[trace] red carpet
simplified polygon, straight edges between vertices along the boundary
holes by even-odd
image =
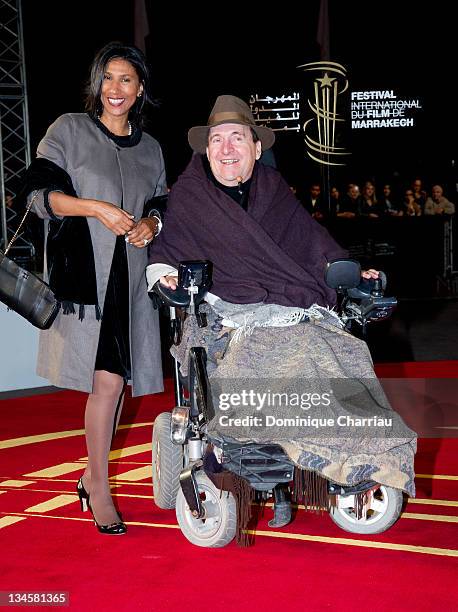
[[[458,361],[447,361],[437,360],[439,361],[417,362],[381,363],[376,365],[375,368],[378,377],[383,378],[458,378]]]
[[[342,531],[325,515],[316,515],[299,510],[293,523],[280,531],[266,527],[272,511],[268,508],[258,524],[254,547],[240,550],[234,542],[222,549],[202,549],[189,544],[177,527],[174,511],[159,510],[153,503],[150,478],[151,423],[159,412],[171,408],[171,385],[165,394],[127,401],[121,424],[132,426],[119,430],[113,449],[123,449],[123,456],[114,453],[110,465],[117,503],[130,527],[127,536],[111,537],[99,535],[88,515],[80,512],[74,486],[84,467],[85,447],[82,429],[85,395],[70,391],[1,401],[0,470],[0,536],[1,550],[0,591],[68,591],[71,610],[181,610],[198,607],[232,610],[318,610],[326,609],[417,610],[456,609],[456,581],[458,564],[458,439],[420,440],[416,463],[417,500],[410,500],[401,519],[386,533],[375,536],[359,536]],[[435,364],[384,364],[377,367],[378,376],[438,376]],[[458,377],[458,365],[448,362],[439,366],[440,371]]]

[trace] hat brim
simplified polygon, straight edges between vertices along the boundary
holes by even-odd
[[[189,129],[188,134],[188,140],[189,144],[194,151],[201,154],[205,154],[208,143],[208,134],[211,127],[225,123],[237,123],[244,125],[253,129],[261,142],[262,150],[266,150],[272,147],[275,141],[275,133],[269,128],[263,126],[253,125],[247,123],[243,123],[239,121],[225,121],[213,124],[210,126],[196,126]]]

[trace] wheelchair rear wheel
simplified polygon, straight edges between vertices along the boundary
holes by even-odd
[[[176,500],[176,512],[178,523],[184,536],[193,544],[203,547],[223,547],[232,541],[236,533],[237,520],[236,505],[233,495],[224,491],[221,493],[203,472],[197,472],[196,479],[201,500],[205,510],[205,516],[200,519],[192,516],[181,489],[179,490]]]
[[[163,509],[171,509],[175,507],[175,503],[180,484],[179,477],[183,467],[183,448],[172,443],[170,435],[171,427],[171,413],[165,412],[158,415],[155,420],[153,429],[152,452],[152,473],[154,500],[157,506]]]
[[[369,493],[368,501],[363,513],[362,517],[358,519],[354,507],[355,503],[354,499],[354,495],[336,496],[336,506],[331,508],[330,513],[331,519],[340,527],[344,530],[349,532],[361,534],[375,534],[384,532],[396,522],[400,515],[403,502],[403,495],[402,491],[384,485],[380,485],[376,488],[372,489]]]

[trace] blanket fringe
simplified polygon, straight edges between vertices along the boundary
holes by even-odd
[[[329,510],[337,505],[337,500],[336,495],[328,495],[327,480],[318,474],[298,467],[296,465],[294,472],[294,482],[293,501],[296,503],[303,503],[306,510],[314,511],[318,513]],[[357,520],[361,520],[364,516],[365,508],[369,500],[370,490],[354,494],[354,511]]]
[[[355,494],[354,499],[355,497],[355,503],[354,510],[357,520],[361,520],[363,516],[365,507],[368,501],[369,491],[363,491],[363,492]]]
[[[213,483],[220,491],[220,495],[232,493],[236,502],[237,516],[237,521],[236,540],[238,545],[242,547],[247,547],[252,544],[253,540],[252,534],[248,533],[248,527],[252,514],[252,507],[255,497],[255,491],[250,485],[248,481],[237,474],[226,470],[218,473],[205,472]]]
[[[252,334],[256,328],[269,327],[285,327],[297,325],[303,321],[312,320],[318,321],[326,317],[331,317],[337,326],[343,327],[344,325],[337,312],[332,308],[322,306],[315,304],[306,309],[300,308],[283,314],[278,314],[265,321],[259,321],[255,319],[255,313],[244,315],[244,320],[243,324],[236,328],[231,339],[230,343],[236,343]]]
[[[310,510],[319,513],[330,510],[330,497],[328,494],[327,480],[315,472],[300,468],[295,465],[294,474],[294,480],[293,501],[298,504],[303,504],[306,510]]]

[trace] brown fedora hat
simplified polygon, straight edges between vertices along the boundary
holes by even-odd
[[[234,123],[248,126],[254,130],[261,142],[263,150],[269,149],[275,143],[275,133],[269,128],[263,127],[256,124],[250,109],[244,101],[237,97],[230,95],[221,95],[217,99],[211,112],[206,126],[196,126],[191,128],[188,132],[188,141],[192,149],[197,153],[205,154],[208,143],[208,134],[211,127],[227,123]]]

